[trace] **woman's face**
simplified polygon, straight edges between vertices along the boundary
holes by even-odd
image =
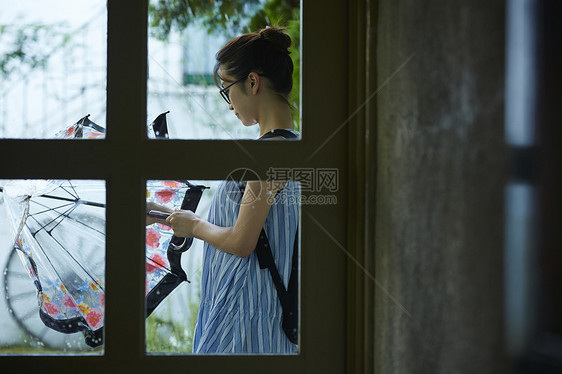
[[[228,88],[227,93],[230,99],[229,109],[231,109],[244,126],[250,126],[254,125],[258,122],[255,101],[252,95],[247,93],[250,91],[249,82],[250,78],[246,78]],[[221,83],[224,88],[237,80],[225,73],[221,74]]]

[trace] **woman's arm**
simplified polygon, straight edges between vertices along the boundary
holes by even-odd
[[[174,229],[174,234],[179,237],[195,237],[205,241],[217,249],[242,257],[248,257],[256,247],[259,235],[267,217],[273,199],[267,197],[274,196],[282,188],[284,184],[258,181],[249,181],[246,186],[242,200],[237,221],[233,227],[223,227],[215,225],[199,217],[190,211],[175,211],[165,222]]]

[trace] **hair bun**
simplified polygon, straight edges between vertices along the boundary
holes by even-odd
[[[259,31],[260,37],[269,42],[275,45],[284,51],[288,52],[288,48],[291,46],[292,42],[290,36],[285,33],[286,28],[267,27]]]

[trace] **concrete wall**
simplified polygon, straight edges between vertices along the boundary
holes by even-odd
[[[504,371],[502,313],[503,189],[505,170],[503,133],[504,87],[504,43],[505,5],[503,1],[461,0],[380,0],[377,28],[377,75],[380,83],[395,74],[377,97],[378,142],[377,163],[376,278],[410,314],[411,318],[380,287],[375,290],[375,367],[377,373],[496,373]],[[411,56],[407,65],[396,71]]]

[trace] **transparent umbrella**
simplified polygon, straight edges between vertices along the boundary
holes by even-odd
[[[85,343],[92,347],[102,345],[105,295],[105,182],[96,180],[15,180],[7,183],[3,188],[4,205],[15,237],[14,252],[18,255],[29,281],[34,287],[34,292],[19,293],[12,287],[22,282],[21,272],[6,270],[4,278],[8,303],[15,319],[28,330],[37,330],[36,321],[29,318],[38,312],[40,320],[50,329],[60,333],[83,332]],[[188,280],[180,264],[181,254],[190,247],[192,241],[174,237],[172,232],[166,226],[154,225],[146,230],[146,300],[147,316],[182,282]],[[195,211],[205,187],[194,185],[186,181],[154,181],[147,184],[147,199],[171,206]],[[104,131],[86,116],[72,126],[60,132],[59,137],[83,138],[90,137],[103,137]],[[37,303],[33,311],[25,301],[36,297]],[[11,256],[8,266],[15,265]],[[45,336],[45,331],[36,333]]]

